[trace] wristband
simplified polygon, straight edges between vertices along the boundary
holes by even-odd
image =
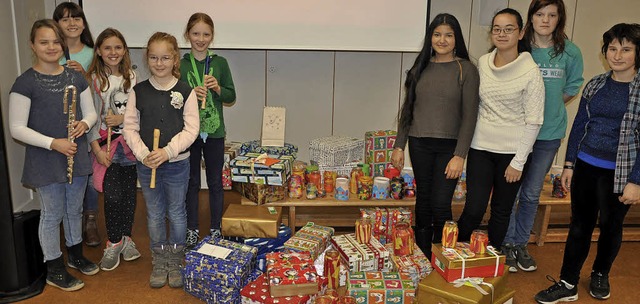
[[[564,169],[569,169],[573,170],[574,168],[574,166],[572,165],[564,165]]]

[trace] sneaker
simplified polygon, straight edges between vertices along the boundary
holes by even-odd
[[[504,244],[501,249],[502,253],[506,256],[505,263],[507,267],[509,272],[514,273],[518,271],[515,253],[515,249],[512,244]]]
[[[535,261],[532,257],[528,252],[526,243],[525,245],[516,245],[513,249],[518,268],[524,271],[529,272],[537,270],[537,265]]]
[[[191,229],[187,229],[186,239],[185,243],[185,247],[190,249],[195,247],[198,242],[199,238],[199,233],[198,229],[193,230]]]
[[[604,274],[597,272],[592,271],[591,275],[590,290],[590,295],[594,298],[601,300],[609,299],[610,295],[610,286],[608,278],[608,274]]]
[[[118,243],[112,243],[108,241],[102,258],[100,262],[100,267],[102,270],[109,271],[113,270],[119,265],[120,261],[120,255],[125,247],[126,241],[123,237]]]
[[[99,272],[99,267],[95,264],[87,259],[82,252],[82,243],[79,243],[73,246],[68,247],[68,254],[67,259],[68,257],[67,265],[71,268],[79,270],[82,273],[86,275],[94,275]]]
[[[128,236],[123,236],[123,239],[125,239],[125,244],[123,249],[122,252],[123,259],[126,261],[132,261],[138,259],[141,255],[132,239]]]
[[[210,234],[212,238],[220,238],[222,237],[220,229],[210,229]]]
[[[546,275],[547,279],[553,282],[554,284],[548,288],[537,293],[534,297],[537,303],[544,304],[554,304],[560,302],[570,302],[578,300],[578,296],[577,287],[573,285],[573,288],[569,289],[566,282],[562,280],[558,282],[550,276]]]

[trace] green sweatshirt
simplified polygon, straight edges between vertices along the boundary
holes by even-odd
[[[225,129],[222,103],[233,103],[236,98],[236,94],[234,84],[229,66],[225,58],[212,53],[210,53],[210,67],[214,76],[217,80],[221,90],[220,96],[212,90],[210,90],[212,97],[214,108],[208,101],[205,109],[200,109],[200,133],[207,133],[209,138],[225,138]],[[198,86],[190,58],[191,53],[186,53],[180,63],[181,80],[189,84],[192,88]],[[205,60],[199,61],[196,58],[195,62],[201,82],[203,78]]]

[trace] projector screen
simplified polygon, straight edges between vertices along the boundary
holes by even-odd
[[[157,31],[167,32],[176,36],[181,47],[190,47],[183,35],[189,16],[195,12],[205,12],[213,18],[215,26],[214,47],[233,49],[289,49],[312,50],[395,51],[419,51],[423,41],[426,27],[426,12],[427,0],[184,0],[180,1],[172,0],[83,0],[83,7],[94,38],[107,27],[113,27],[121,31],[130,47],[144,47],[151,34]]]

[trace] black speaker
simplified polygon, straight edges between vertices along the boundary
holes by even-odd
[[[46,268],[43,260],[43,256],[38,237],[38,230],[40,211],[36,210],[14,214],[12,204],[5,146],[1,109],[0,111],[0,190],[0,227],[0,303],[9,303],[25,299],[40,294],[44,288],[46,280]]]

